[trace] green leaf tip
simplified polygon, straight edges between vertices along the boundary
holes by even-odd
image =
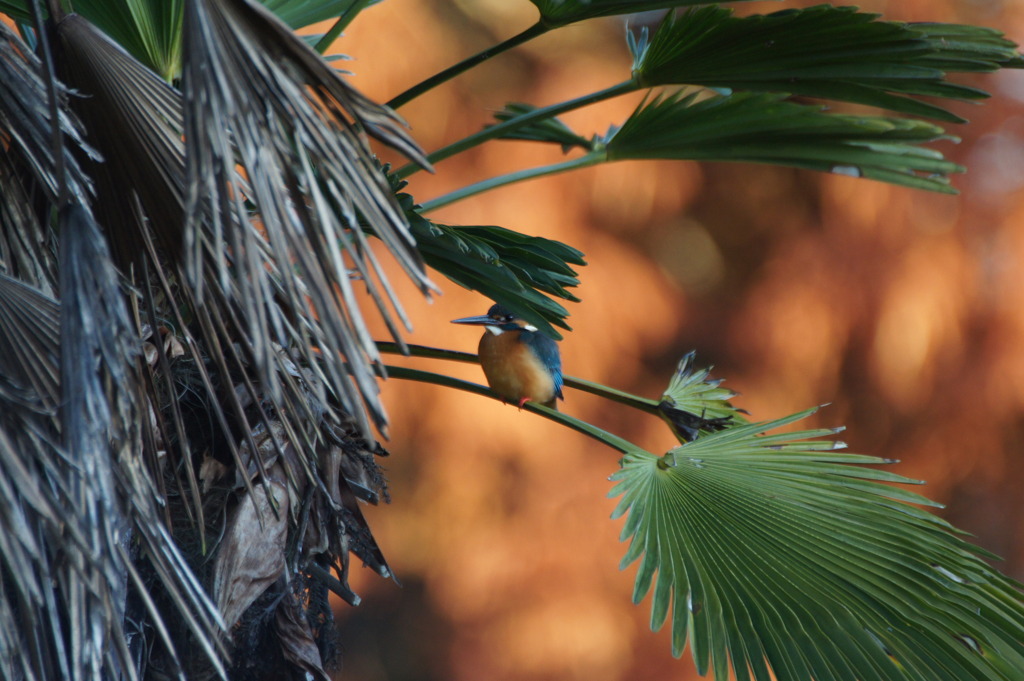
[[[589,151],[593,149],[595,143],[575,133],[559,119],[553,117],[541,119],[533,123],[513,130],[500,136],[498,139],[513,139],[560,144],[564,154],[575,148],[579,148]],[[495,113],[495,117],[499,123],[511,120],[538,110],[528,103],[507,103],[503,110]]]
[[[702,4],[702,0],[530,0],[537,8],[541,15],[540,23],[550,29],[593,18],[630,14],[663,9],[669,9]]]
[[[701,435],[721,430],[731,425],[745,422],[740,411],[733,407],[729,401],[737,393],[720,387],[722,380],[708,379],[711,367],[696,370],[694,363],[696,354],[691,350],[681,361],[657,407],[658,412],[681,441],[685,442],[694,440]]]

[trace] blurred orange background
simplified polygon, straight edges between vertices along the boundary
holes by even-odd
[[[842,437],[852,451],[902,460],[893,471],[929,482],[920,491],[947,506],[939,513],[1005,559],[997,567],[1016,579],[1024,579],[1024,267],[1024,70],[954,78],[994,94],[984,105],[952,104],[971,124],[950,129],[962,142],[935,145],[969,171],[953,180],[962,195],[949,197],[843,177],[749,164],[619,163],[506,187],[440,210],[430,218],[452,224],[492,224],[567,242],[587,257],[562,350],[565,373],[651,397],[660,396],[680,357],[691,349],[741,396],[735,402],[760,421],[829,402],[807,425],[849,427]],[[648,630],[649,603],[631,604],[633,568],[619,571],[621,521],[612,522],[608,478],[617,468],[617,453],[532,414],[454,390],[391,380],[382,386],[392,425],[387,465],[392,504],[366,510],[372,529],[403,587],[355,567],[350,580],[364,600],[359,608],[337,605],[343,659],[339,681],[674,680],[698,679],[688,654],[673,660],[667,633]],[[545,105],[598,90],[629,78],[622,18],[590,21],[555,31],[454,80],[401,109],[419,143],[429,152],[477,130],[510,100]],[[527,0],[388,0],[361,14],[333,49],[350,57],[351,83],[376,101],[385,101],[428,76],[531,25],[537,14]],[[477,180],[562,159],[559,150],[524,142],[492,142],[414,176],[408,189],[421,202]],[[392,278],[414,327],[408,342],[475,352],[478,333],[448,320],[485,311],[490,302],[434,274],[444,293],[428,304],[396,272]],[[1013,0],[864,0],[859,6],[893,20],[981,23],[1024,42],[1024,4]],[[661,422],[571,389],[560,409],[660,453],[676,443]],[[587,137],[623,120],[641,99],[637,94],[563,116],[573,129]],[[477,366],[391,357],[389,361],[484,381]],[[752,2],[734,5],[739,13],[768,12],[805,3]]]
[[[998,567],[1017,579],[1024,578],[1024,499],[1019,480],[1024,458],[1024,133],[1024,71],[954,78],[994,93],[985,105],[952,105],[972,123],[950,130],[964,141],[936,146],[970,171],[953,179],[961,196],[942,196],[844,177],[739,164],[621,163],[514,185],[442,209],[430,217],[451,224],[494,224],[567,242],[585,252],[589,265],[581,270],[580,304],[570,304],[572,331],[561,344],[566,373],[651,397],[660,396],[679,358],[691,348],[741,395],[736,402],[760,421],[828,402],[812,424],[849,426],[843,437],[852,451],[902,460],[893,470],[929,483],[919,491],[947,505],[941,514],[1005,560]],[[354,584],[365,600],[359,608],[338,607],[343,680],[685,680],[697,677],[689,658],[672,659],[668,635],[648,630],[649,604],[631,605],[633,569],[619,571],[621,522],[611,522],[608,477],[617,467],[616,453],[537,416],[457,391],[390,380],[382,386],[392,422],[388,471],[393,501],[366,514],[403,587],[355,569]],[[545,105],[585,94],[629,78],[623,20],[588,21],[547,35],[454,80],[400,109],[424,149],[433,150],[479,129],[509,100]],[[364,11],[333,49],[350,56],[351,83],[378,101],[385,101],[427,76],[529,26],[537,16],[529,2],[389,1]],[[412,177],[408,190],[421,202],[473,181],[562,159],[561,151],[526,142],[492,142]],[[478,333],[448,320],[485,311],[490,302],[436,276],[445,293],[428,305],[395,276],[415,329],[407,338],[414,343],[475,352]],[[893,20],[972,23],[996,27],[1018,42],[1024,40],[1024,2],[903,0],[860,4]],[[675,444],[662,423],[570,389],[561,409],[658,452]],[[562,118],[587,137],[625,119],[640,97],[610,101]],[[478,366],[392,358],[396,362],[484,382]],[[784,5],[760,2],[735,5],[738,13],[776,11]]]

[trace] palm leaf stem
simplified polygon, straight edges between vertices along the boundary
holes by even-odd
[[[341,34],[358,14],[372,4],[373,0],[351,0],[348,6],[338,17],[338,18],[328,31],[324,34],[313,48],[322,55]]]
[[[478,363],[477,355],[470,353],[426,346],[411,344],[406,345],[408,352],[403,352],[397,343],[386,341],[378,341],[376,345],[379,352],[383,354],[391,354],[406,355],[434,359],[441,359],[469,363]]]
[[[658,401],[642,397],[623,391],[618,390],[601,384],[578,378],[565,377],[564,383],[570,387],[614,401],[650,414],[659,415]]]
[[[596,165],[608,160],[606,151],[602,149],[590,152],[580,157],[554,164],[526,169],[499,176],[471,184],[449,193],[423,203],[419,209],[419,213],[425,213],[484,192],[521,181],[537,178]]]
[[[487,127],[476,133],[432,153],[426,157],[432,164],[490,140],[508,135],[511,132],[538,121],[550,118],[579,108],[638,90],[639,86],[635,80],[631,79],[605,89],[564,102],[536,109],[524,114]],[[422,169],[419,165],[411,162],[394,173],[401,180]]]
[[[655,415],[660,415],[657,401],[639,396],[583,379],[567,376],[563,376],[565,386],[602,397]],[[476,354],[412,344],[407,345],[408,353],[403,353],[397,344],[392,342],[377,342],[377,348],[383,354],[406,354],[410,356],[478,364],[479,360]]]
[[[526,402],[522,409],[542,416],[590,437],[624,454],[654,456],[626,440],[583,421],[558,411],[533,402]],[[389,377],[443,386],[453,388],[503,401],[501,397],[487,387],[441,374],[386,364],[385,369]]]
[[[516,35],[502,42],[492,46],[445,69],[415,85],[387,102],[387,106],[396,109],[437,86],[449,80],[495,56],[520,45],[547,32],[550,28],[538,22]]]

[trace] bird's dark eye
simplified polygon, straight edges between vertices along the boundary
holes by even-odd
[[[509,314],[504,317],[504,321],[507,322],[512,322],[514,319],[514,315],[510,314]]]

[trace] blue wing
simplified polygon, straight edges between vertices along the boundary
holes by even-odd
[[[523,333],[523,338],[550,373],[554,382],[555,395],[560,399],[564,399],[562,394],[563,378],[559,348],[556,342],[542,333],[527,331]]]

